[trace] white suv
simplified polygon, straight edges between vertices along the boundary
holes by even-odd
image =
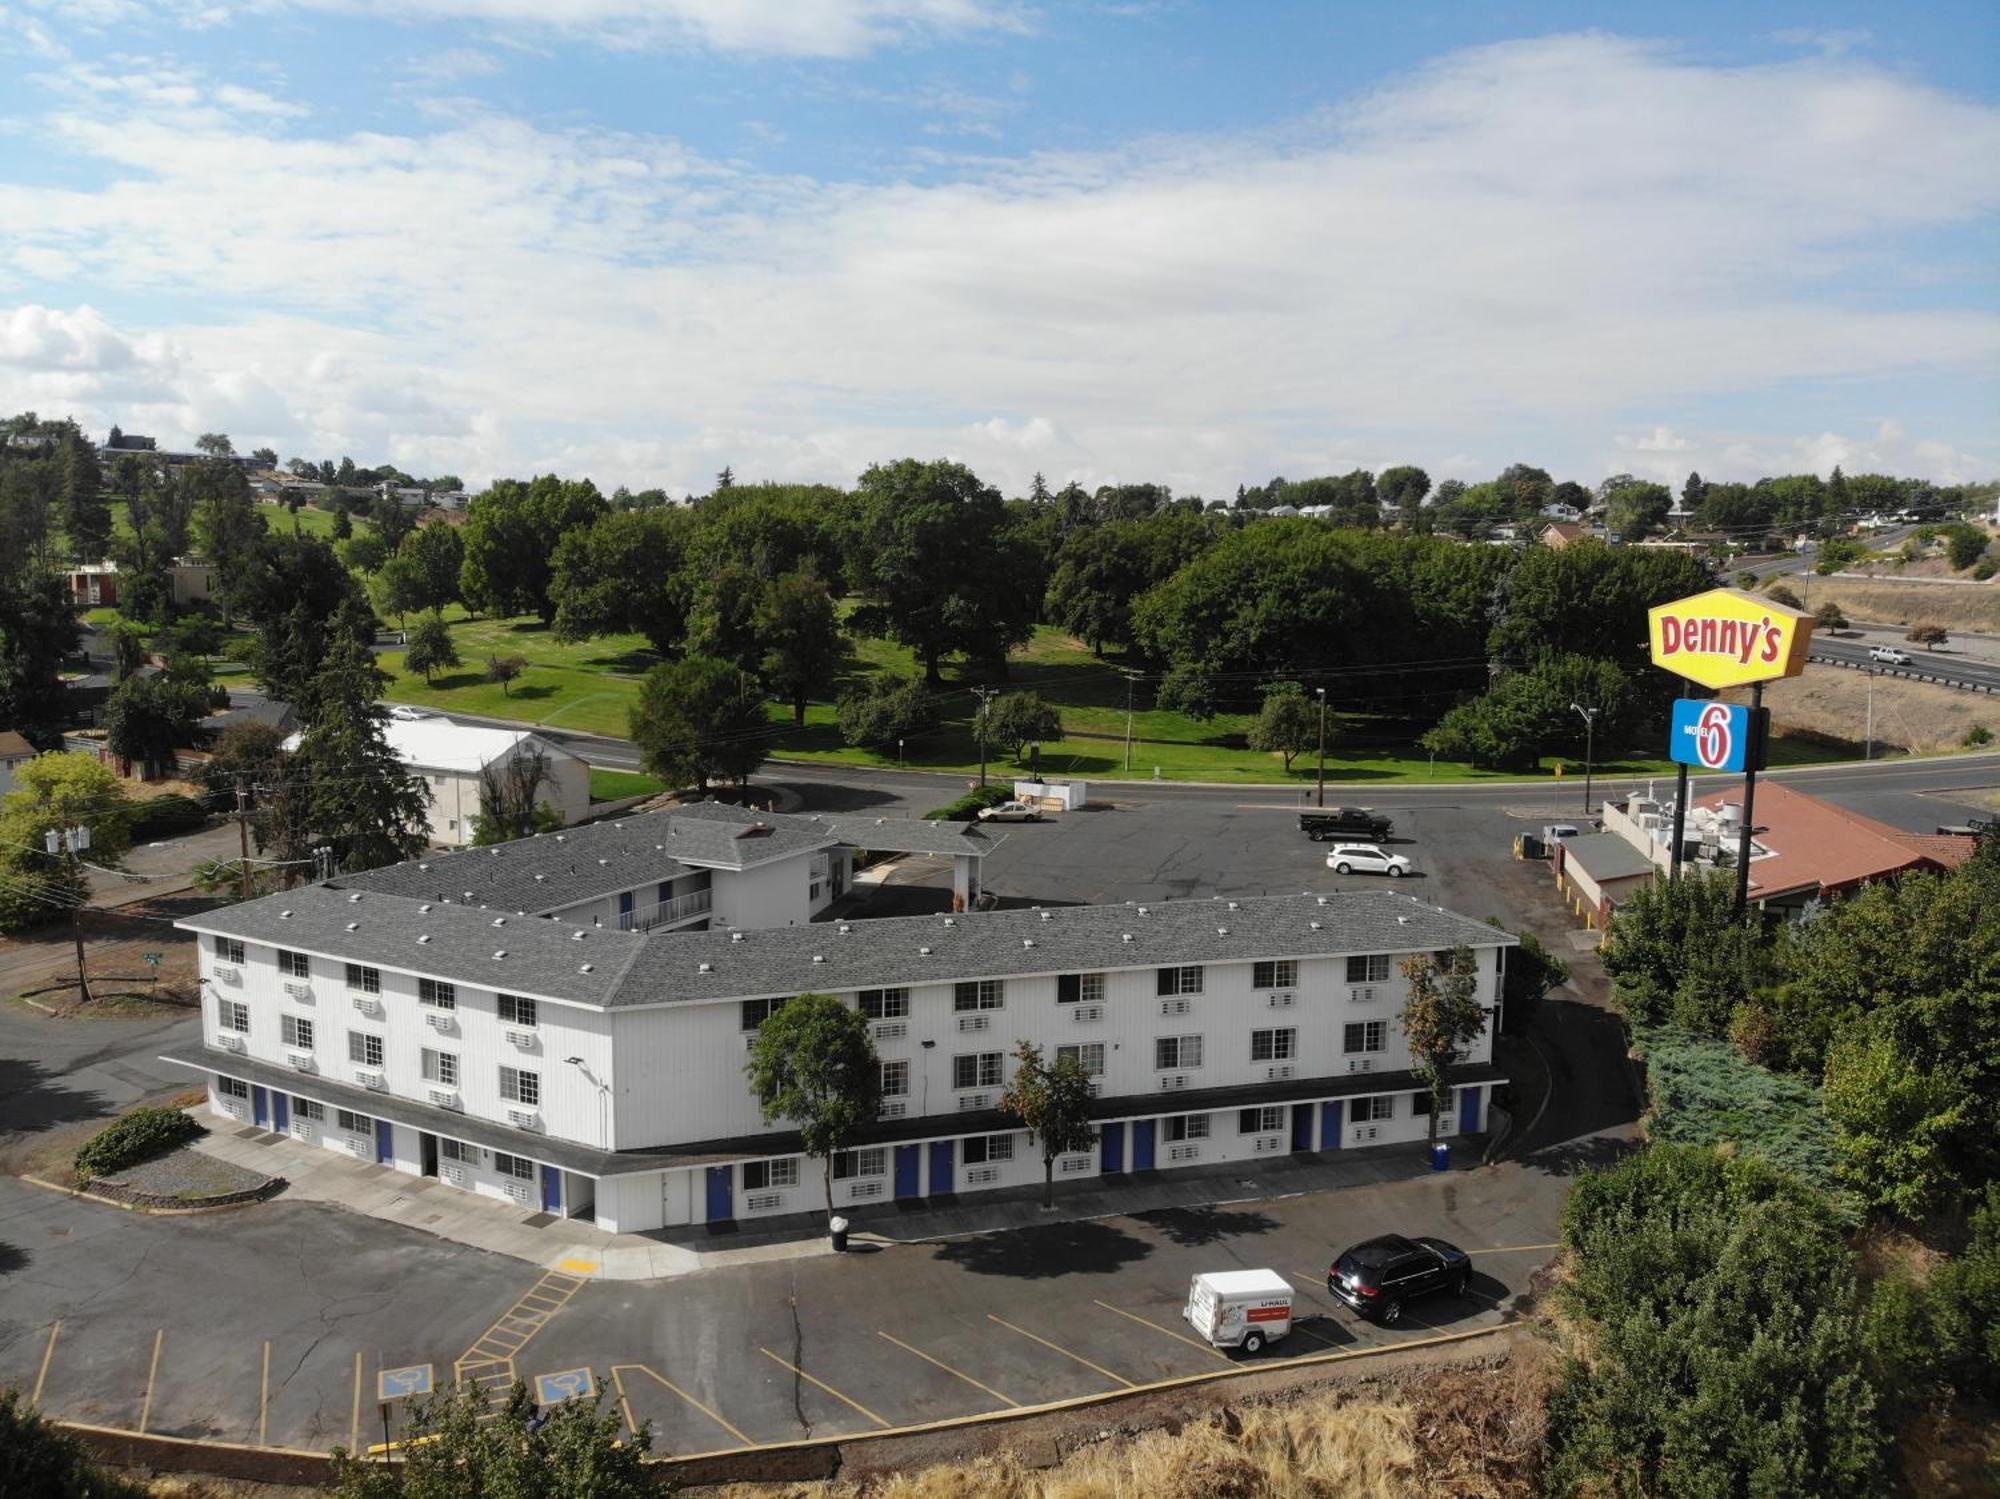
[[[1414,867],[1411,860],[1403,855],[1389,852],[1374,844],[1342,844],[1335,846],[1326,859],[1326,866],[1343,875],[1353,873],[1382,873],[1394,879],[1411,873]]]

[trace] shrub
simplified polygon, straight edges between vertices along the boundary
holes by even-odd
[[[1828,631],[1844,630],[1848,625],[1848,621],[1838,602],[1829,600],[1822,603],[1814,612],[1814,617],[1819,628]]]
[[[1992,733],[1985,725],[1975,723],[1966,732],[1962,741],[1963,746],[1969,748],[1982,746],[1992,741],[1993,737]]]
[[[1986,581],[1992,578],[2000,568],[1993,560],[1983,558],[1974,566],[1971,576],[1976,581]]]
[[[75,1496],[80,1499],[143,1499],[150,1490],[116,1476],[99,1464],[79,1439],[44,1419],[17,1390],[0,1389],[0,1494],[27,1496]]]
[[[974,788],[952,802],[924,814],[927,820],[975,821],[980,809],[998,805],[1012,799],[1011,788],[993,785],[980,788]]]
[[[1765,590],[1766,596],[1775,602],[1794,609],[1802,607],[1799,595],[1782,582],[1773,582]]]
[[[1547,992],[1569,980],[1569,967],[1545,946],[1533,931],[1524,928],[1518,934],[1521,946],[1508,955],[1503,985],[1502,1030],[1511,1036],[1529,1031]],[[1488,917],[1488,925],[1502,927],[1499,917]]]
[[[1920,624],[1912,626],[1906,633],[1905,638],[1908,642],[1919,644],[1931,649],[1948,642],[1949,634],[1944,626],[1933,624]]]
[[[135,843],[180,835],[203,827],[207,823],[208,811],[203,802],[187,796],[169,793],[150,798],[137,804],[131,828],[131,837]]]
[[[1758,580],[1758,574],[1753,571],[1746,570],[1736,573],[1735,583],[1738,588],[1748,590],[1754,587]]]
[[[1962,570],[1973,566],[1981,560],[1988,544],[1986,533],[1975,527],[1961,524],[1952,526],[1946,531],[1946,543],[1949,563],[1954,569]]]
[[[160,1107],[141,1108],[117,1120],[78,1150],[74,1162],[77,1179],[86,1182],[160,1155],[202,1134],[201,1124],[179,1109]]]

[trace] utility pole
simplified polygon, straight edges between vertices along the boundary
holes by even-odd
[[[973,693],[980,703],[976,719],[980,753],[980,771],[979,786],[983,789],[987,784],[987,718],[991,700],[997,693],[996,687],[973,688]]]
[[[1134,677],[1129,673],[1125,673],[1125,680],[1127,692],[1124,757],[1124,772],[1129,774],[1131,767],[1133,721],[1133,693]]]
[[[236,791],[236,818],[239,828],[240,862],[240,899],[246,902],[251,899],[251,873],[247,821],[249,797],[246,775],[239,775]]]
[[[1316,806],[1324,808],[1327,697],[1325,686],[1315,688],[1319,707],[1317,792]]]
[[[1572,701],[1570,708],[1583,717],[1586,723],[1586,775],[1583,810],[1586,817],[1590,815],[1591,805],[1592,782],[1594,767],[1594,720],[1601,710],[1596,707],[1586,708]]]
[[[86,888],[80,868],[80,852],[90,845],[88,826],[69,824],[67,803],[61,803],[58,810],[64,825],[59,829],[50,829],[45,835],[45,848],[49,854],[66,853],[72,881],[79,890]],[[81,915],[85,900],[80,893],[72,907],[72,926],[77,968],[77,980],[82,1003],[89,1004],[92,999],[88,983]]]
[[[1873,683],[1878,673],[1873,666],[1866,668],[1867,686],[1867,708],[1864,753],[1864,761],[1872,760],[1873,687]]]

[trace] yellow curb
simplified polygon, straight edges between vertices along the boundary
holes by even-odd
[[[23,1174],[15,1179],[58,1194],[148,1216],[186,1216],[221,1212],[261,1205],[270,1199],[253,1199],[245,1202],[176,1208],[153,1207],[125,1202],[93,1192],[85,1188],[66,1187],[31,1175]]]

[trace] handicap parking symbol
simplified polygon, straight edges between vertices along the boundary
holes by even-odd
[[[591,1368],[585,1367],[537,1375],[535,1381],[537,1401],[543,1405],[550,1405],[573,1399],[591,1397],[595,1394],[594,1378]]]
[[[431,1393],[433,1386],[433,1366],[428,1363],[420,1365],[381,1369],[378,1374],[378,1399],[382,1401]]]

